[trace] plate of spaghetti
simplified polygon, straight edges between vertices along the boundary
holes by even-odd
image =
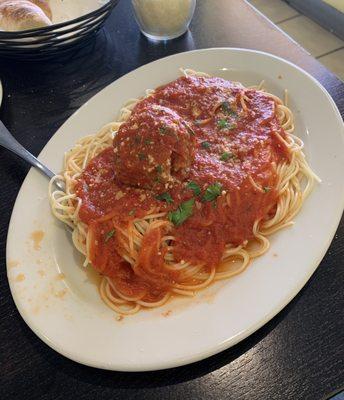
[[[174,367],[199,360],[232,346],[256,330],[278,313],[301,289],[318,266],[332,239],[343,209],[344,192],[340,172],[343,167],[343,126],[339,112],[325,89],[308,74],[289,62],[265,53],[241,49],[208,49],[174,55],[141,67],[114,82],[91,99],[60,128],[41,153],[40,158],[59,174],[48,184],[38,172],[31,170],[18,196],[10,224],[7,248],[8,275],[13,297],[22,316],[33,331],[50,346],[62,354],[83,364],[112,370],[137,371]],[[56,179],[64,184],[64,191],[55,186]]]

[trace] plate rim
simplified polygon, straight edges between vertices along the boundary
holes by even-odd
[[[303,274],[303,278],[294,289],[293,291],[288,293],[278,306],[273,308],[264,318],[259,320],[249,328],[213,346],[206,351],[201,351],[190,356],[182,357],[179,361],[174,358],[161,364],[153,363],[153,366],[148,362],[142,368],[138,365],[134,366],[129,362],[125,365],[118,366],[115,362],[110,364],[88,359],[82,355],[66,351],[60,346],[56,344],[47,337],[43,335],[37,327],[32,325],[13,288],[13,282],[8,278],[11,294],[17,309],[23,319],[30,329],[45,343],[54,350],[66,357],[76,362],[89,366],[102,369],[129,372],[160,370],[187,365],[204,359],[221,352],[235,345],[249,336],[263,326],[274,317],[293,300],[295,296],[299,293],[315,272],[326,253],[332,241],[338,227],[344,207],[344,190],[342,190],[342,197],[341,204],[336,211],[332,214],[336,216],[331,227],[331,232],[323,246],[322,250],[317,258],[311,263],[312,267],[308,272]],[[39,156],[44,152],[55,135],[69,123],[71,119],[76,118],[76,114],[88,106],[88,103],[120,79],[130,74],[134,74],[139,70],[143,69],[154,63],[159,63],[160,61],[177,57],[181,54],[185,54],[218,51],[241,52],[246,52],[258,54],[272,58],[287,64],[307,76],[324,94],[329,102],[338,122],[342,122],[342,117],[334,101],[331,96],[321,83],[306,71],[293,63],[278,56],[265,52],[256,50],[240,48],[220,47],[213,48],[198,49],[175,54],[152,61],[132,70],[118,78],[97,92],[80,107],[68,118],[64,122],[54,133],[41,151]],[[9,238],[11,229],[13,229],[13,216],[17,211],[18,203],[18,199],[22,192],[25,184],[30,177],[33,168],[31,168],[24,180],[18,193],[13,208],[8,229],[6,248],[6,253],[7,275],[9,272]],[[342,138],[344,138],[344,129],[341,129]]]

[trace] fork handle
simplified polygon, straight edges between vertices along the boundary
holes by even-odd
[[[12,135],[0,120],[0,146],[1,146],[9,150],[27,162],[32,166],[38,169],[45,175],[50,179],[56,175],[52,171],[35,157],[18,142]],[[55,181],[56,185],[62,190],[64,190],[64,185],[60,182]]]

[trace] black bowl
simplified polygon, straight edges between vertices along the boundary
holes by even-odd
[[[51,56],[69,49],[76,45],[86,41],[91,35],[99,30],[102,26],[114,7],[118,4],[119,0],[109,0],[108,2],[94,11],[69,21],[42,28],[13,32],[8,32],[0,31],[0,56],[14,58],[27,59]]]

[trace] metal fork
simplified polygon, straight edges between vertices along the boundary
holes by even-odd
[[[9,150],[27,162],[32,166],[39,170],[50,179],[56,175],[51,170],[35,157],[18,142],[12,135],[0,120],[0,146],[1,146]],[[60,190],[65,191],[65,186],[63,182],[55,179],[54,183]]]

